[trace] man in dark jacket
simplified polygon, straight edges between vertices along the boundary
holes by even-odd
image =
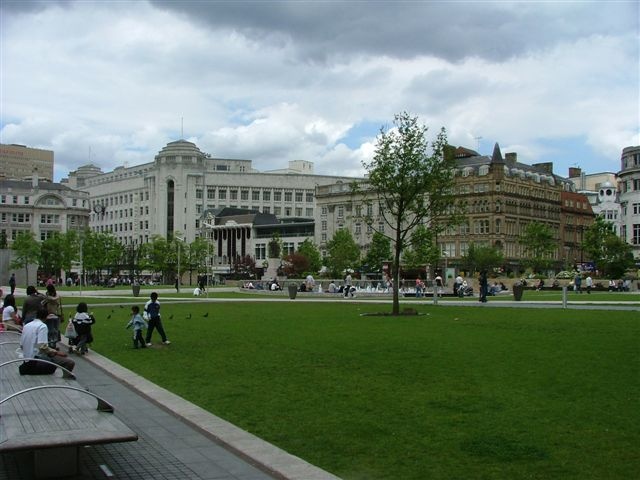
[[[22,313],[23,325],[27,324],[35,318],[38,311],[42,305],[43,296],[37,292],[35,286],[28,286],[26,291],[27,295],[24,301],[22,309]]]

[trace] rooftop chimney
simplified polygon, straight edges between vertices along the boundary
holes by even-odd
[[[515,165],[517,161],[517,153],[515,152],[510,152],[505,154],[505,158],[507,166],[515,166]]]
[[[543,163],[533,164],[532,167],[533,167],[544,172],[548,174],[553,174],[553,163],[551,162],[545,162]]]
[[[569,178],[575,178],[580,177],[582,173],[581,168],[575,167],[570,167],[569,170]]]

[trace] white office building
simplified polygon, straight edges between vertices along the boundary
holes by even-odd
[[[620,194],[621,214],[621,229],[620,236],[632,245],[635,259],[640,259],[640,146],[631,146],[623,149],[621,157],[621,169],[618,174]]]
[[[353,181],[349,178],[313,174],[313,163],[299,160],[289,162],[289,169],[258,173],[252,166],[252,160],[214,158],[203,152],[192,142],[179,140],[168,144],[156,155],[153,162],[131,167],[119,167],[110,172],[103,172],[94,165],[86,165],[71,173],[68,182],[71,187],[89,191],[92,211],[90,222],[91,229],[100,232],[111,232],[122,244],[131,245],[147,242],[154,234],[169,238],[177,235],[189,243],[199,236],[206,236],[206,213],[226,208],[252,210],[273,215],[285,224],[307,218],[312,223],[316,213],[316,187],[343,181]],[[255,237],[250,237],[242,250],[251,255],[256,253]],[[226,252],[215,252],[217,259],[222,256],[229,258]],[[296,242],[301,244],[301,237],[297,235],[292,248],[297,248]],[[282,238],[289,246],[293,240]]]

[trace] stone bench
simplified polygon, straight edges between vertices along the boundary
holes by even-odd
[[[20,452],[26,461],[33,465],[34,478],[51,478],[78,474],[80,449],[84,446],[137,440],[139,436],[113,414],[113,408],[108,402],[87,390],[74,378],[62,378],[62,373],[58,371],[50,375],[20,375],[18,369],[23,360],[17,357],[16,349],[19,345],[19,335],[1,332],[0,340],[0,453]]]

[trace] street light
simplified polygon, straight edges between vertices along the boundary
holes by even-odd
[[[178,236],[179,235],[174,235],[174,238],[179,242],[177,246],[178,247],[177,268],[177,276],[176,285],[177,293],[180,293],[180,282],[181,284],[180,271],[181,251],[180,244],[183,240],[184,239]]]

